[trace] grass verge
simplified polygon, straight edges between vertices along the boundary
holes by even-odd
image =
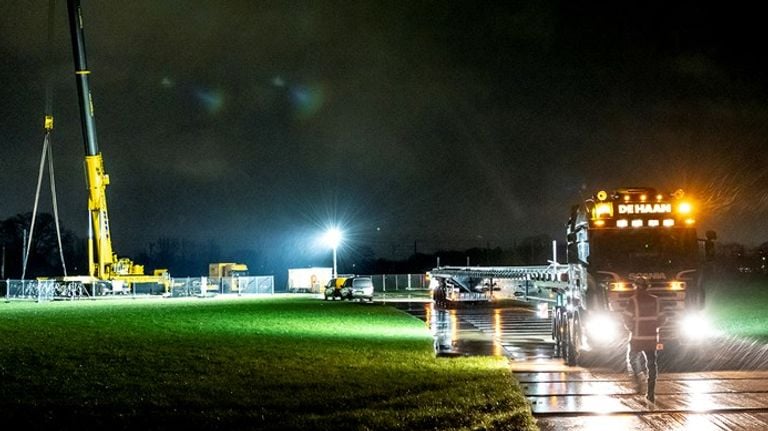
[[[743,277],[720,278],[711,282],[707,288],[706,309],[716,327],[726,334],[735,336],[768,341],[768,314],[765,309],[768,304],[768,277]]]
[[[487,357],[461,358],[434,358],[431,336],[422,322],[391,308],[374,304],[327,302],[309,298],[262,298],[226,300],[140,300],[55,302],[50,304],[0,303],[0,410],[5,419],[37,428],[75,428],[87,423],[89,427],[226,429],[401,430],[428,429],[455,430],[472,429],[521,430],[536,428],[526,401],[508,369],[506,359]]]

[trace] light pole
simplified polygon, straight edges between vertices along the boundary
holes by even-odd
[[[328,230],[325,235],[325,239],[327,244],[332,248],[333,252],[333,262],[332,277],[334,278],[338,276],[337,269],[337,249],[342,239],[342,235],[340,230],[335,227]]]

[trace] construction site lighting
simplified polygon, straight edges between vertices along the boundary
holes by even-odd
[[[339,245],[342,239],[342,233],[338,228],[334,227],[327,230],[324,237],[325,241],[324,241],[330,248],[336,249]]]
[[[342,232],[336,227],[332,227],[325,233],[324,238],[325,242],[332,248],[333,254],[333,266],[332,277],[336,277],[338,275],[337,266],[337,249],[341,242],[343,237]]]

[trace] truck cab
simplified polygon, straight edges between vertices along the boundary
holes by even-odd
[[[240,291],[239,284],[239,278],[248,276],[248,268],[246,264],[230,262],[209,263],[209,270],[207,291],[218,291],[222,293],[235,293]]]
[[[559,291],[553,324],[553,335],[558,349],[569,365],[575,365],[581,352],[620,343],[623,337],[622,313],[634,291],[634,281],[641,277],[651,281],[650,293],[659,298],[660,312],[667,319],[659,335],[668,342],[686,341],[682,322],[704,308],[703,271],[703,260],[700,256],[693,202],[680,190],[673,193],[660,193],[651,188],[632,187],[619,189],[610,193],[602,191],[573,208],[567,225],[568,287]]]

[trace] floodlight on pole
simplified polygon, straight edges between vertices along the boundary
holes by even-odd
[[[325,242],[332,248],[333,252],[333,264],[332,277],[336,278],[337,274],[337,249],[342,239],[342,232],[337,228],[335,227],[328,230],[325,235]]]

